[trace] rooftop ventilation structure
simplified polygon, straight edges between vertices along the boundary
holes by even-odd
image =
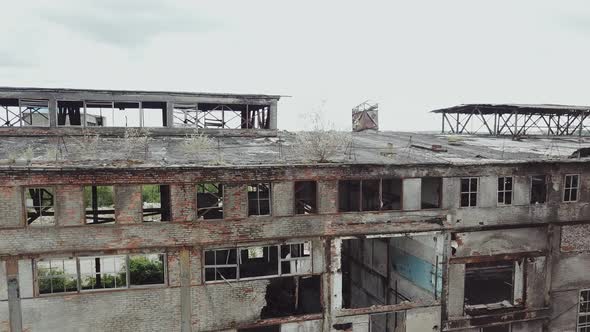
[[[370,101],[365,101],[352,109],[352,127],[354,132],[358,132],[371,129],[374,130],[378,130],[378,103],[374,103]]]

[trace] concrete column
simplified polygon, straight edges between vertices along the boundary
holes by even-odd
[[[248,209],[247,188],[247,184],[228,184],[224,186],[224,219],[233,219],[248,218]],[[272,206],[271,209],[272,212]]]
[[[83,187],[74,185],[61,185],[56,187],[55,198],[56,224],[60,226],[73,225],[80,225],[85,223],[85,217],[84,196]]]
[[[18,260],[15,258],[9,258],[6,262],[7,284],[8,301],[10,328],[10,332],[22,332],[22,318],[20,298],[19,284],[18,275]]]
[[[442,183],[443,188],[442,201],[442,209],[453,209],[459,207],[460,191],[460,178],[443,178]]]
[[[170,185],[171,206],[172,218],[172,222],[190,222],[196,220],[197,212],[197,208],[196,185],[191,183],[192,184],[174,184]]]
[[[114,185],[115,197],[115,215],[116,223],[120,224],[137,223],[142,223],[142,200],[141,185]]]
[[[448,281],[448,290],[447,309],[447,313],[448,317],[454,317],[463,316],[464,300],[465,264],[449,264]]]
[[[276,101],[272,101],[270,105],[270,111],[269,109],[270,115],[270,122],[269,129],[278,129],[277,126],[278,121],[277,120],[277,112],[278,114],[277,105],[277,101],[275,100]]]
[[[172,102],[166,102],[166,111],[167,127],[174,127],[174,119],[173,112],[174,106]]]
[[[480,207],[493,207],[497,206],[497,192],[498,188],[497,181],[498,181],[496,176],[487,176],[485,177],[480,177],[479,179],[478,194],[479,198],[478,199],[478,203]]]
[[[292,216],[294,213],[294,182],[272,182],[272,216]]]
[[[338,212],[337,204],[338,200],[338,180],[320,180],[317,184],[317,194],[319,199],[319,203],[318,210],[319,214],[329,214]]]
[[[513,205],[530,205],[530,178],[527,176],[513,176]]]
[[[403,202],[402,206],[403,210],[419,210],[421,207],[421,178],[410,178],[408,179],[403,179]]]
[[[50,98],[49,101],[48,109],[49,113],[49,123],[50,127],[57,127],[57,100],[54,98]]]

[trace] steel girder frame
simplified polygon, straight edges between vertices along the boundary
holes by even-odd
[[[442,111],[442,133],[451,134],[479,134],[520,136],[533,135],[561,136],[586,135],[590,135],[590,113],[585,111],[574,111],[563,114],[547,113],[535,113],[514,111],[509,113],[505,112],[482,113],[479,108],[475,108],[470,112],[458,112]]]

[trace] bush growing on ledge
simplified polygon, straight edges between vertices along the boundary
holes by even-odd
[[[333,126],[324,121],[319,113],[314,113],[309,116],[309,121],[312,125],[310,131],[305,131],[296,133],[296,138],[295,147],[301,155],[316,162],[323,163],[328,162],[340,153],[344,154],[344,150],[350,145],[352,138],[351,133],[334,130]]]

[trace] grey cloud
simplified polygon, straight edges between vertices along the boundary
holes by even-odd
[[[217,28],[221,25],[214,20],[196,12],[190,8],[175,6],[173,2],[162,2],[150,0],[146,1],[118,1],[108,0],[99,2],[83,1],[74,2],[67,6],[44,8],[38,8],[39,16],[52,23],[59,25],[72,32],[80,34],[92,40],[121,47],[137,47],[143,45],[160,34],[178,32],[206,32]]]

